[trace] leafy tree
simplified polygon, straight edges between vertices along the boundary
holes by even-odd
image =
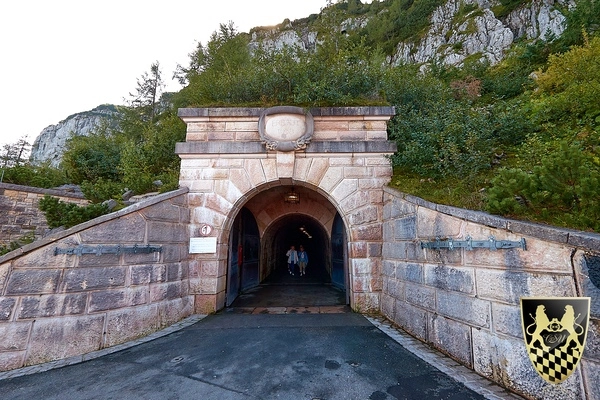
[[[1,165],[0,182],[36,187],[49,188],[58,186],[69,183],[64,174],[60,169],[50,167],[49,164],[33,165],[28,162],[27,158],[31,148],[26,136],[24,136],[15,143],[4,145],[0,158]]]
[[[596,126],[600,125],[600,104],[597,97],[600,92],[600,37],[595,37],[581,46],[575,46],[564,54],[549,56],[548,67],[545,72],[539,71],[536,81],[539,90],[534,95],[532,102],[537,120],[542,122],[568,120],[580,120],[584,123]]]
[[[162,115],[159,122],[148,127],[143,133],[141,140],[130,140],[123,144],[119,169],[123,177],[122,181],[125,186],[137,193],[144,193],[158,189],[154,183],[158,180],[162,181],[161,192],[178,188],[179,168],[180,159],[175,153],[175,143],[185,141],[185,125],[172,111]]]
[[[105,200],[112,199],[119,201],[121,200],[121,196],[125,191],[126,187],[124,183],[120,181],[115,181],[107,180],[101,177],[92,182],[88,181],[81,182],[80,186],[82,191],[86,198],[95,204],[104,202]]]
[[[575,7],[564,7],[562,11],[566,17],[566,29],[558,40],[559,44],[565,48],[574,45],[583,45],[587,36],[598,35],[600,27],[600,1],[596,0],[577,0]]]
[[[597,131],[600,120],[600,109],[597,102],[597,95],[600,91],[600,82],[598,78],[600,71],[600,38],[595,37],[581,46],[575,46],[565,53],[550,55],[545,70],[537,70],[536,90],[532,92],[528,102],[523,104],[521,111],[530,115],[530,121],[536,129],[531,129],[521,147],[517,149],[514,167],[500,170],[488,191],[486,209],[490,212],[552,223],[558,225],[586,229],[600,230],[600,191],[597,186],[600,181],[600,138]]]
[[[501,153],[499,149],[503,143],[509,143],[516,140],[505,126],[507,120],[511,120],[510,111],[497,107],[473,107],[472,96],[467,93],[469,89],[453,87],[429,74],[417,74],[414,66],[402,66],[394,69],[387,75],[386,92],[391,102],[396,106],[397,114],[389,126],[390,137],[398,142],[398,152],[392,156],[393,164],[429,178],[454,177],[472,178],[478,174],[491,168],[495,153]]]
[[[528,47],[520,47],[516,48],[499,63],[494,66],[488,66],[480,77],[482,82],[482,95],[484,100],[491,102],[500,101],[514,98],[523,94],[534,86],[531,77],[532,71],[540,66],[540,65],[524,57]]]
[[[175,96],[174,100],[176,107],[192,105],[240,104],[248,101],[248,85],[244,84],[250,58],[247,35],[239,34],[232,21],[227,24],[220,24],[219,31],[213,33],[206,46],[199,43],[195,51],[190,54],[190,65],[186,68],[179,66],[177,76],[180,82],[189,82],[188,86],[183,89]]]
[[[66,148],[61,165],[67,176],[73,183],[80,184],[85,181],[94,182],[101,178],[110,181],[120,181],[122,177],[118,169],[121,155],[120,149],[119,140],[109,132],[95,132],[88,136],[73,136],[67,141]]]
[[[191,55],[190,68],[181,69],[183,82],[188,81],[189,85],[175,96],[175,106],[263,105],[292,104],[308,106],[327,105],[347,105],[377,101],[381,103],[379,83],[383,74],[382,58],[362,42],[353,42],[320,19],[317,27],[321,41],[316,50],[308,51],[290,46],[280,50],[261,45],[250,53],[247,35],[238,34],[232,25],[221,25],[220,32],[215,32],[206,46],[199,45],[196,52]]]
[[[151,65],[150,73],[144,73],[138,81],[138,87],[135,95],[133,94],[128,106],[119,107],[118,123],[114,126],[103,125],[90,135],[70,138],[67,144],[67,148],[61,164],[67,175],[74,183],[80,184],[86,198],[96,203],[112,198],[119,200],[126,187],[138,193],[144,193],[156,189],[153,183],[160,179],[163,183],[161,190],[170,190],[178,187],[179,158],[174,152],[174,143],[185,139],[185,125],[177,117],[168,104],[170,95],[163,93],[157,98],[163,85],[158,62]]]

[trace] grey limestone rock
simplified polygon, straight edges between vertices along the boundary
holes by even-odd
[[[104,122],[113,122],[118,110],[112,105],[102,105],[92,110],[79,113],[72,115],[55,125],[50,125],[43,130],[35,140],[31,150],[30,161],[36,164],[40,164],[48,161],[52,167],[58,167],[61,162],[67,140],[73,135],[78,136],[87,136]]]

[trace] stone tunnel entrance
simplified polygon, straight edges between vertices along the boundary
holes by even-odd
[[[235,218],[230,235],[227,278],[227,305],[236,307],[277,306],[339,305],[348,303],[345,278],[347,269],[344,254],[347,244],[339,233],[344,230],[342,220],[332,204],[323,196],[305,187],[298,187],[293,189],[302,201],[297,204],[286,204],[283,197],[292,189],[286,185],[267,189],[250,200],[241,210]],[[293,276],[289,273],[286,254],[292,244],[298,251],[302,245],[310,258],[304,275],[300,276],[297,270]]]
[[[307,282],[338,289],[344,303],[356,310],[378,310],[381,294],[384,187],[391,179],[392,169],[388,157],[396,151],[396,143],[387,140],[387,123],[396,111],[391,107],[328,107],[305,109],[288,105],[269,108],[199,108],[179,109],[178,114],[187,125],[186,143],[177,143],[176,152],[181,158],[180,185],[188,188],[190,248],[189,269],[189,292],[194,295],[194,310],[198,313],[210,313],[230,305],[248,291],[271,283],[271,287],[291,284],[309,286]],[[309,256],[307,276],[293,277],[287,273],[285,253],[291,244],[306,246]],[[293,190],[300,196],[300,202],[286,201],[285,194]]]

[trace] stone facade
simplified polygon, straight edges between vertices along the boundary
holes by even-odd
[[[188,272],[187,255],[189,212],[187,206],[187,190],[180,189],[57,233],[0,257],[0,372],[12,369],[80,355],[135,339],[172,324],[191,314],[193,310],[193,298],[188,295]],[[159,245],[161,252],[112,254],[55,254],[55,248],[74,249],[82,245],[95,247]]]
[[[38,208],[39,200],[46,195],[50,195],[59,199],[60,201],[74,203],[80,205],[85,205],[89,203],[83,195],[60,190],[45,189],[2,183],[0,183],[0,246],[6,246],[28,234],[33,233],[36,239],[38,239],[45,235],[49,230],[45,216]]]
[[[366,311],[379,309],[379,302],[382,235],[383,187],[389,182],[392,172],[390,162],[386,157],[396,150],[395,144],[387,140],[387,122],[394,112],[392,107],[335,107],[311,109],[310,113],[314,122],[314,133],[309,145],[301,151],[268,151],[259,135],[259,118],[264,109],[254,108],[236,108],[180,109],[179,114],[187,125],[186,143],[179,143],[175,149],[181,158],[180,185],[189,188],[189,202],[191,210],[190,236],[194,237],[203,225],[210,225],[218,243],[216,254],[196,254],[190,262],[190,290],[196,297],[196,312],[205,313],[224,308],[226,295],[228,244],[231,226],[236,215],[253,197],[260,230],[265,230],[279,218],[289,212],[281,202],[272,202],[260,195],[270,189],[292,185],[320,195],[326,211],[318,218],[326,232],[330,232],[336,210],[340,213],[347,229],[349,260],[348,268],[350,305],[356,310]],[[303,203],[303,209],[293,209],[295,213],[310,215],[318,209]],[[261,207],[270,209],[268,213],[262,212]]]
[[[404,330],[455,359],[465,366],[515,392],[537,399],[587,399],[599,398],[600,349],[600,289],[590,282],[587,259],[600,259],[600,235],[571,231],[496,217],[486,214],[435,204],[386,188],[385,194],[381,313]],[[580,366],[567,380],[559,385],[547,384],[534,370],[528,358],[521,325],[520,297],[568,297],[589,296],[592,300],[592,313],[586,347]],[[420,244],[437,238],[463,240],[469,235],[475,240],[486,240],[492,235],[498,240],[517,241],[525,237],[527,250],[516,248],[493,251],[489,249],[423,249]]]

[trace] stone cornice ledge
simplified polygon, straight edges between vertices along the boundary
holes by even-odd
[[[267,108],[249,107],[211,107],[207,108],[182,108],[178,109],[178,117],[183,118],[212,117],[259,117],[262,111]],[[395,115],[395,108],[392,106],[362,106],[358,107],[317,107],[307,108],[313,116],[391,116]]]
[[[494,228],[503,229],[513,233],[522,234],[544,240],[566,244],[582,248],[593,249],[600,249],[600,234],[569,229],[525,221],[513,220],[479,211],[470,210],[444,205],[433,203],[412,195],[401,192],[393,188],[388,187],[384,187],[384,191],[392,195],[403,199],[415,205],[433,210],[455,217]]]
[[[61,231],[53,233],[41,239],[10,252],[0,257],[0,264],[4,263],[32,251],[50,244],[69,236],[104,222],[119,218],[136,212],[140,210],[166,200],[188,193],[189,189],[185,187],[173,191],[165,193],[146,199],[115,212],[109,213]]]
[[[203,141],[201,142],[184,142],[176,143],[175,153],[179,155],[194,154],[261,154],[269,152],[261,142],[219,142]],[[394,153],[397,149],[397,144],[392,141],[387,141],[380,140],[376,141],[314,141],[308,144],[305,153]]]

